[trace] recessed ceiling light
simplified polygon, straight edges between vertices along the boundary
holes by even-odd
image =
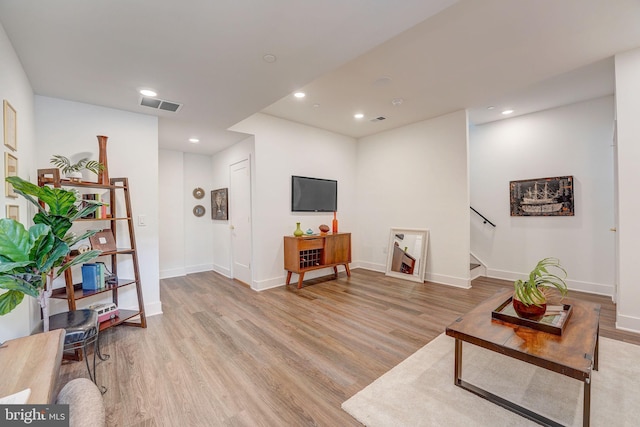
[[[504,115],[508,115],[513,113],[515,111],[513,110],[507,109],[509,110],[506,110],[502,111],[503,116]]]
[[[393,106],[397,106],[401,105],[404,101],[404,99],[402,98],[393,98],[391,102]]]
[[[189,142],[194,143],[198,143],[200,140],[196,138],[191,138],[190,137]]]
[[[294,95],[295,97],[300,99],[305,97],[307,95],[303,92],[298,92],[294,93]]]
[[[276,62],[277,58],[275,55],[271,54],[266,54],[263,56],[263,60],[268,63],[272,63]]]
[[[488,110],[492,110],[495,109],[495,106],[488,106],[487,108]]]
[[[158,96],[157,95],[157,94],[154,90],[148,89],[143,89],[139,91],[143,96],[154,97]]]
[[[358,119],[362,119],[364,116],[364,114],[362,113],[356,113],[355,115],[354,113],[354,118]]]

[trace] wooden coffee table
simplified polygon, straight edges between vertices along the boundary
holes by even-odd
[[[505,408],[542,425],[551,426],[561,426],[558,423],[519,405],[462,380],[462,341],[467,342],[584,382],[583,426],[589,426],[591,373],[598,368],[599,323],[600,305],[570,298],[566,298],[561,302],[572,305],[572,313],[561,336],[493,319],[490,313],[512,295],[513,290],[503,290],[485,301],[447,327],[446,334],[455,338],[454,383],[459,386]]]

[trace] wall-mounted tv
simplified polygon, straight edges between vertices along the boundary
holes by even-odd
[[[337,211],[337,180],[332,180],[306,177],[296,176],[292,176],[291,199],[291,210],[294,212],[332,212]]]

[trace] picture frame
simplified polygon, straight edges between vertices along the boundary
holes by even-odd
[[[559,177],[552,177],[510,181],[510,216],[575,216],[574,199],[573,176],[561,176]]]
[[[13,151],[17,151],[17,115],[16,111],[13,107],[7,100],[3,100],[3,115],[4,137],[4,145],[8,147]]]
[[[6,205],[6,218],[12,219],[18,222],[20,221],[19,216],[19,206],[17,205]]]
[[[221,188],[223,189],[212,190],[211,195],[211,214],[213,220],[228,220],[228,188]]]
[[[103,252],[114,252],[117,250],[114,236],[110,229],[105,229],[101,231],[88,238],[92,249],[96,250],[100,250]]]
[[[5,152],[5,178],[18,175],[18,159],[10,153]],[[18,196],[13,187],[10,183],[5,181],[5,193],[6,197],[17,198]]]

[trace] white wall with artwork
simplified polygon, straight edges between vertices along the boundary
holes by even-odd
[[[35,178],[35,119],[33,91],[19,59],[14,50],[2,26],[0,26],[0,57],[2,61],[0,68],[0,109],[2,109],[2,101],[7,100],[16,111],[16,151],[4,145],[4,133],[3,120],[0,119],[0,136],[3,155],[1,156],[4,163],[4,154],[10,154],[18,160],[18,176],[30,180]],[[39,312],[36,301],[29,297],[25,297],[22,303],[10,313],[0,317],[0,342],[29,334],[31,330],[31,319],[35,319]],[[4,180],[4,165],[2,166],[3,182],[0,186],[0,217],[5,217],[7,213],[7,206],[17,206],[20,222],[28,226],[34,213],[22,197],[14,198],[6,198]]]
[[[364,268],[385,272],[388,253],[388,237],[391,227],[430,229],[425,280],[461,287],[469,287],[469,198],[467,156],[467,118],[465,110],[363,138],[358,141],[357,172],[357,228],[359,260]]]
[[[82,153],[94,160],[98,160],[98,135],[108,135],[107,152],[109,177],[128,177],[140,272],[145,306],[147,316],[162,313],[159,290],[159,252],[158,121],[157,117],[76,102],[41,96],[36,96],[36,134],[38,143],[37,168],[51,168],[49,160],[54,153],[71,157]],[[119,307],[124,308],[137,307],[137,298],[135,288],[119,291]],[[131,263],[126,260],[118,267],[118,274],[128,278],[133,276]],[[66,304],[63,300],[59,311],[66,310]]]
[[[340,231],[355,231],[357,224],[355,217],[356,205],[356,140],[352,138],[260,113],[254,115],[234,126],[230,129],[255,136],[255,153],[252,208],[254,213],[252,240],[254,259],[252,288],[259,290],[282,285],[285,281],[283,250],[283,236],[292,234],[298,221],[304,230],[310,228],[317,231],[320,224],[331,224],[333,215],[329,213],[304,213],[291,211],[291,175],[338,180],[338,215]],[[330,274],[327,270],[308,273],[309,278]]]
[[[558,257],[569,274],[569,288],[609,295],[613,293],[615,277],[615,235],[610,229],[615,226],[614,209],[614,176],[613,151],[614,108],[612,95],[554,109],[477,126],[470,128],[470,171],[471,205],[497,225],[493,228],[474,213],[471,218],[471,250],[488,268],[488,276],[512,280],[528,273],[541,258]],[[574,204],[575,216],[510,216],[510,181],[562,176],[573,176]]]

